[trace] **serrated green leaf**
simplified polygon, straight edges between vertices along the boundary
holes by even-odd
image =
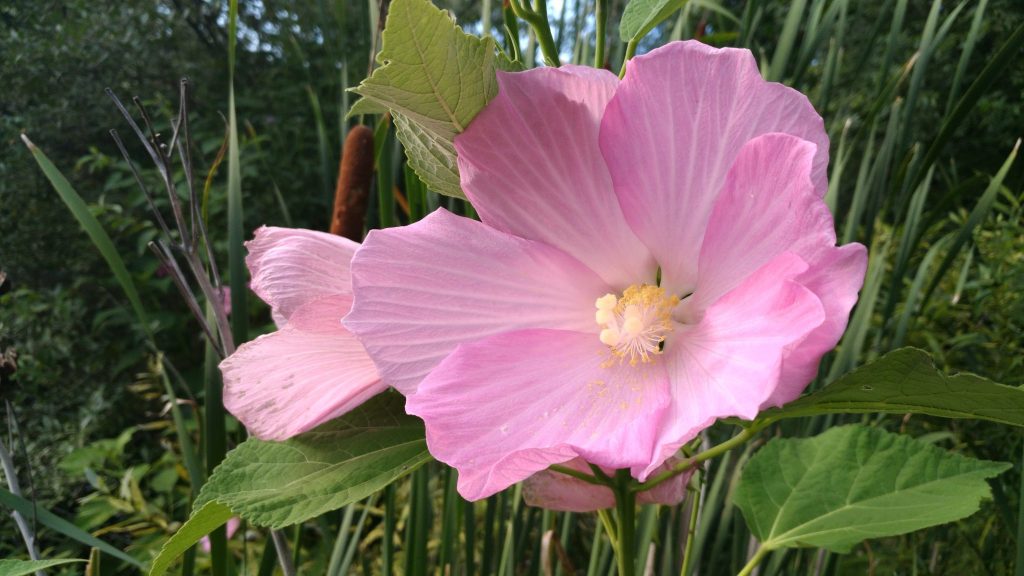
[[[834,428],[816,437],[801,439],[774,439],[755,454],[745,467],[735,494],[735,503],[741,510],[754,536],[768,549],[805,546],[821,547],[837,552],[846,552],[865,539],[892,536],[958,520],[978,511],[981,500],[991,495],[986,480],[1010,468],[1011,464],[978,460],[945,451],[933,445],[878,429],[855,425]]]
[[[973,374],[946,375],[937,370],[928,354],[922,350],[908,347],[891,352],[879,359],[847,374],[822,390],[801,398],[779,409],[763,413],[762,417],[785,418],[841,413],[915,413],[950,418],[968,418],[981,419],[1018,426],[1024,426],[1024,390],[996,383]]]
[[[685,5],[687,0],[631,0],[626,6],[620,21],[620,37],[623,42],[636,41],[642,38],[656,26]]]
[[[388,112],[388,108],[377,101],[365,98],[361,98],[350,107],[345,117],[346,120],[362,114],[369,115],[378,115]]]
[[[393,117],[398,138],[403,143],[409,164],[426,186],[437,193],[460,198],[466,198],[460,187],[460,178],[458,169],[456,152],[452,141],[438,137],[424,130],[401,114],[395,114]]]
[[[430,460],[426,447],[423,425],[419,419],[405,414],[403,409],[404,397],[385,392],[344,416],[284,442],[269,442],[251,438],[232,450],[203,487],[195,505],[199,507],[209,502],[217,502],[226,506],[236,514],[256,525],[279,528],[297,523],[363,499]]]
[[[437,151],[446,150],[454,157],[453,140],[497,93],[496,70],[513,67],[496,50],[492,37],[480,38],[464,33],[447,14],[426,0],[395,0],[390,6],[383,34],[383,46],[377,60],[383,65],[353,90],[364,97],[353,109],[360,113],[387,108],[397,117],[404,116],[407,128],[397,134],[404,146],[415,151],[410,157],[417,172],[428,186],[438,192],[464,198],[456,178],[452,179],[450,172],[457,170],[446,155],[439,156]],[[432,178],[436,174],[444,178]]]
[[[169,569],[173,562],[202,538],[226,523],[233,515],[229,508],[216,502],[209,502],[204,505],[195,509],[189,518],[164,545],[151,565],[149,576],[162,576]]]
[[[35,561],[13,560],[0,560],[0,576],[24,576],[33,574],[38,570],[42,570],[61,565],[82,562],[86,560],[76,559],[57,559],[55,560],[41,560]]]

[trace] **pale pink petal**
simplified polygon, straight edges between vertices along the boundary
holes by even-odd
[[[670,292],[685,294],[693,290],[697,277],[697,262],[706,225],[714,202],[741,147],[750,139],[768,132],[791,133],[817,145],[811,179],[820,197],[826,190],[828,140],[821,119],[805,96],[790,88],[762,80],[750,51],[730,48],[715,49],[695,41],[674,42],[630,60],[625,77],[606,110],[600,133],[600,146],[606,160],[627,221],[652,252],[662,268],[662,283]]]
[[[523,498],[528,505],[559,511],[586,512],[615,507],[615,496],[608,486],[592,484],[565,474],[548,469],[539,472],[526,479],[523,484]],[[637,494],[637,503],[643,504],[677,505],[685,498],[687,485],[693,473],[691,469],[655,487]],[[561,464],[566,467],[589,474],[593,472],[584,459],[578,458]],[[682,458],[672,457],[654,472],[659,473],[678,463]],[[613,470],[605,469],[606,474],[613,475]]]
[[[220,364],[224,383],[224,404],[256,437],[267,440],[283,440],[311,429],[351,410],[386,388],[381,382],[373,364],[360,342],[342,326],[341,320],[351,305],[351,296],[332,296],[311,302],[294,311],[288,324],[282,329],[244,344]]]
[[[809,181],[816,148],[813,144],[786,134],[768,134],[753,139],[744,146],[736,160],[713,210],[701,250],[697,287],[682,316],[693,319],[756,270],[784,252],[796,254],[808,264],[808,270],[794,279],[818,295],[825,309],[826,321],[787,354],[779,387],[766,404],[775,405],[795,398],[815,375],[821,356],[834,347],[845,329],[849,315],[863,281],[867,252],[859,243],[837,248],[832,215]]]
[[[619,82],[615,75],[607,71],[575,66],[539,68],[520,73],[498,73],[499,94],[455,140],[462,187],[485,223],[510,234],[547,243],[577,258],[619,291],[634,283],[652,281],[657,267],[647,249],[626,224],[605,163],[597,144],[601,117]]]
[[[476,342],[489,336],[523,328],[547,328],[592,332],[593,342],[598,342],[594,300],[611,290],[594,273],[571,257],[544,244],[518,238],[493,229],[484,224],[440,210],[417,223],[405,227],[372,231],[351,264],[357,299],[344,324],[360,338],[375,361],[384,380],[404,394],[412,393],[421,379],[461,343]]]
[[[815,192],[810,176],[816,149],[814,144],[790,135],[774,133],[760,136],[748,142],[740,151],[712,211],[702,244],[698,264],[698,277],[693,296],[687,303],[693,314],[698,314],[741,283],[749,276],[783,252],[793,252],[809,264],[821,254],[835,249],[834,222],[825,203]]]
[[[639,467],[649,462],[664,408],[669,400],[663,365],[657,363],[633,365],[610,361],[608,351],[595,335],[553,330],[527,330],[495,336],[481,342],[461,346],[424,379],[416,393],[408,397],[406,411],[424,419],[430,453],[459,470],[459,492],[470,501],[489,496],[553,464],[579,457],[609,468]]]
[[[269,227],[262,227],[256,231],[254,239],[246,244],[249,252],[246,262],[251,274],[251,289],[271,306],[276,320],[287,320],[295,309],[311,301],[326,296],[352,293],[349,265],[358,244],[345,238],[312,230]]]
[[[659,453],[647,467],[633,470],[643,479],[688,441],[718,418],[729,417],[753,418],[778,385],[783,358],[789,346],[800,342],[825,320],[825,311],[817,295],[793,280],[807,270],[807,264],[791,253],[784,253],[747,278],[745,282],[719,300],[705,312],[699,324],[680,326],[666,343],[664,358],[672,389],[672,401],[661,432]]]
[[[236,516],[229,519],[226,524],[226,536],[229,540],[235,533],[241,525],[241,521],[239,517]],[[208,536],[203,536],[200,541],[200,547],[204,552],[209,553],[211,549],[211,544]]]
[[[824,322],[805,339],[788,352],[784,360],[779,385],[762,407],[780,406],[798,397],[807,385],[817,374],[821,357],[836,346],[846,329],[850,312],[857,301],[859,288],[863,285],[867,264],[867,249],[862,245],[853,243],[832,249],[818,261],[813,262],[808,270],[796,278],[798,282],[818,295],[824,306],[826,317]]]

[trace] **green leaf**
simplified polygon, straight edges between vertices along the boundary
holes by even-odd
[[[822,390],[801,398],[779,409],[765,412],[761,416],[774,419],[842,413],[915,413],[950,418],[966,418],[981,419],[1018,426],[1024,426],[1024,389],[999,384],[972,374],[946,375],[936,369],[929,355],[922,350],[908,347],[891,352],[879,359],[847,374]]]
[[[510,67],[496,52],[496,46],[492,37],[480,38],[462,32],[447,14],[426,0],[395,0],[390,6],[383,34],[383,46],[377,60],[383,65],[353,90],[363,96],[363,101],[354,108],[361,113],[385,107],[395,115],[405,117],[407,129],[397,133],[404,146],[418,151],[413,161],[416,172],[430,188],[438,192],[464,198],[450,172],[458,169],[447,163],[448,157],[437,160],[436,150],[452,149],[455,135],[464,130],[478,113],[497,93],[496,69]],[[417,131],[408,129],[415,124]]]
[[[150,336],[150,328],[145,311],[139,297],[132,278],[109,236],[89,209],[85,202],[60,171],[41,150],[37,147],[23,134],[22,139],[33,155],[39,166],[57,193],[106,261],[129,301],[142,329]]]
[[[38,570],[42,570],[61,565],[82,562],[86,560],[76,559],[57,559],[55,560],[41,560],[35,561],[13,560],[0,560],[0,576],[24,576],[33,574]]]
[[[754,536],[768,549],[804,546],[822,547],[837,552],[846,552],[864,539],[892,536],[958,520],[976,512],[982,499],[991,496],[987,480],[1010,468],[1011,464],[978,460],[945,451],[933,445],[878,429],[855,425],[834,428],[816,437],[801,439],[774,439],[755,454],[745,467],[735,494],[735,503],[741,510]]]
[[[403,412],[404,398],[396,394],[386,393],[377,396],[356,410],[318,428],[284,442],[269,442],[251,438],[231,451],[205,484],[196,502],[197,507],[212,501],[225,505],[238,515],[256,525],[279,528],[297,523],[363,499],[430,460],[426,447],[422,421]]]
[[[100,549],[104,553],[137,567],[143,567],[140,562],[108,543],[96,537],[68,521],[29,501],[5,489],[0,488],[0,504],[22,514],[25,518],[34,519],[39,523],[66,537],[86,545]]]
[[[631,0],[626,6],[620,21],[620,37],[623,42],[638,41],[659,24],[685,5],[687,0]]]
[[[153,562],[149,572],[149,576],[161,576],[169,569],[174,561],[202,538],[226,523],[233,515],[229,508],[216,502],[210,502],[195,509],[189,518],[164,545]]]
[[[349,119],[355,116],[362,115],[377,115],[385,113],[390,110],[377,101],[365,98],[361,98],[350,107],[345,118]]]
[[[465,197],[461,189],[456,152],[452,141],[438,137],[422,129],[403,115],[397,114],[393,116],[396,129],[396,134],[404,146],[409,165],[428,188],[438,193],[461,198]]]

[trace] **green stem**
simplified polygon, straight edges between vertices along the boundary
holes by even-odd
[[[598,485],[607,485],[607,483],[596,477],[561,465],[553,465],[548,468],[555,472],[556,472],[570,476],[591,484]]]
[[[555,67],[560,67],[560,56],[554,41],[549,22],[547,12],[546,0],[536,0],[536,19],[531,23],[536,31],[538,42],[541,48],[547,65]]]
[[[502,11],[506,42],[506,52],[511,60],[522,62],[522,58],[521,49],[519,43],[519,32],[518,21],[512,3],[510,2],[504,6]]]
[[[608,11],[608,0],[597,0],[595,11],[596,25],[596,36],[595,45],[594,68],[605,68],[607,27]]]
[[[749,576],[762,560],[769,551],[768,547],[761,546],[754,555],[741,570],[736,576]]]
[[[690,566],[696,533],[696,529],[700,506],[701,490],[690,491],[692,500],[686,542],[680,576],[687,576],[690,572]]]
[[[645,482],[632,485],[631,489],[634,493],[648,490],[686,471],[695,465],[723,454],[745,443],[756,436],[759,432],[772,423],[771,418],[766,420],[753,422],[750,426],[732,438],[692,457],[684,459],[668,470],[654,476]]]
[[[623,78],[626,72],[628,62],[635,56],[638,46],[639,38],[634,38],[627,43],[626,50],[622,65],[619,74],[619,79]]]
[[[541,48],[546,64],[553,67],[560,67],[560,57],[551,31],[547,13],[546,0],[535,0],[535,6],[531,8],[528,3],[521,0],[513,0],[509,3],[515,15],[527,22],[534,30],[537,41]],[[532,67],[532,62],[526,64]]]
[[[617,554],[618,576],[634,576],[636,561],[636,532],[635,523],[636,497],[632,488],[635,484],[627,468],[616,472],[616,485],[614,490],[616,498],[616,506],[618,514],[618,539]]]

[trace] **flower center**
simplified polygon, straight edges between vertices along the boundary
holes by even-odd
[[[613,355],[620,363],[628,361],[631,366],[652,361],[653,357],[661,353],[661,345],[664,341],[666,334],[672,330],[671,317],[672,310],[680,302],[676,295],[666,296],[663,288],[646,284],[638,284],[628,287],[619,298],[609,293],[596,300],[596,322],[603,328],[600,333],[600,341],[609,347]]]

